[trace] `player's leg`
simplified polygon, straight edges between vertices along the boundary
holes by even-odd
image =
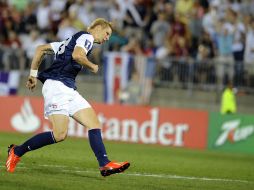
[[[74,119],[81,124],[89,129],[88,134],[90,145],[99,163],[101,174],[103,176],[107,176],[113,174],[122,172],[128,168],[130,164],[129,162],[123,162],[119,163],[115,162],[111,162],[108,158],[101,134],[101,126],[96,114],[92,107],[88,108],[82,109],[76,112],[73,116]]]
[[[69,117],[67,115],[59,114],[53,114],[48,116],[53,128],[53,135],[56,142],[59,142],[65,140],[67,136],[68,131]]]
[[[51,121],[53,129],[53,131],[39,133],[26,141],[21,145],[12,145],[9,147],[8,154],[8,158],[6,162],[6,167],[8,172],[14,172],[15,168],[17,164],[20,160],[21,155],[22,156],[29,151],[35,150],[43,147],[47,145],[53,144],[61,141],[65,139],[67,135],[69,118],[65,115],[59,114],[49,115],[49,120]]]
[[[105,165],[110,162],[107,156],[106,150],[102,140],[101,133],[101,129],[100,124],[96,115],[93,109],[91,107],[89,108],[83,109],[76,112],[72,117],[78,122],[84,126],[86,126],[88,129],[88,134],[90,145],[99,163],[100,167]]]
[[[53,131],[43,132],[36,135],[29,139],[21,145],[15,147],[14,149],[14,153],[18,156],[20,157],[24,155],[26,152],[38,149],[47,145],[53,144],[57,142],[61,141],[65,139],[67,134],[68,126],[69,119],[68,116],[60,114],[53,114],[55,115],[50,115],[49,118],[50,122],[52,123]]]

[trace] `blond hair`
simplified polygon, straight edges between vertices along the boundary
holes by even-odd
[[[109,22],[103,18],[98,18],[96,19],[92,22],[88,28],[89,29],[93,29],[97,26],[99,25],[103,27],[102,28],[110,27],[112,31],[113,29],[112,22]]]

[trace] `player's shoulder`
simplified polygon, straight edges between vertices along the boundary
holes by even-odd
[[[75,34],[74,35],[75,37],[86,36],[93,36],[88,32],[84,31],[80,31]]]
[[[89,33],[85,31],[79,31],[81,32],[77,32],[74,36],[74,38],[78,41],[84,41],[89,40],[87,41],[93,42],[94,41],[94,37]]]

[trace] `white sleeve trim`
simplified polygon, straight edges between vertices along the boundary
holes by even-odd
[[[76,41],[76,45],[74,46],[78,46],[84,49],[86,53],[87,54],[89,50],[91,50],[93,45],[94,39],[92,35],[90,34],[85,34],[81,35]]]
[[[56,54],[59,49],[59,47],[60,47],[63,42],[64,44],[64,41],[60,42],[54,42],[50,43],[51,46],[55,54]]]

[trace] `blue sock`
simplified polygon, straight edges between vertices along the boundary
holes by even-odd
[[[19,146],[15,147],[14,152],[16,155],[20,157],[24,155],[26,152],[38,149],[44,146],[56,143],[55,139],[54,138],[53,132],[45,132],[38,134],[34,136],[28,140],[23,144]]]
[[[106,164],[110,162],[107,156],[107,154],[102,140],[101,131],[100,129],[92,129],[88,131],[88,133],[90,145],[99,163],[99,166],[102,167],[106,165]]]

